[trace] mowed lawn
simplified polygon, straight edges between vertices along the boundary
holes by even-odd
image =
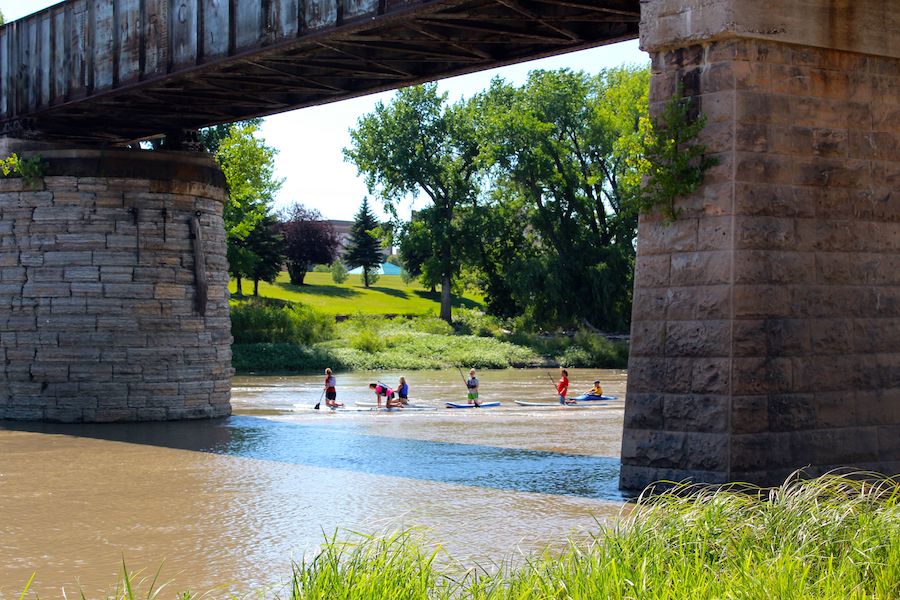
[[[260,283],[259,292],[261,296],[303,303],[330,314],[344,314],[351,315],[360,312],[370,314],[439,314],[440,292],[432,293],[417,283],[404,284],[399,275],[381,275],[378,281],[367,289],[363,286],[360,275],[352,275],[342,284],[335,284],[328,273],[307,273],[304,286],[291,286],[287,272],[282,272],[274,284]],[[468,293],[461,297],[454,297],[453,307],[481,308],[482,298],[477,295]],[[242,286],[245,296],[252,296],[254,282],[244,280]],[[229,285],[229,290],[235,299],[236,285],[233,279]]]

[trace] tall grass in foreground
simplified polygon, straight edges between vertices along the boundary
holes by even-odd
[[[776,489],[678,487],[656,496],[643,496],[612,527],[603,527],[589,543],[572,542],[562,554],[547,553],[502,565],[495,569],[437,567],[438,552],[409,531],[379,538],[360,536],[353,542],[341,542],[332,537],[313,559],[295,565],[288,586],[249,597],[288,599],[463,599],[490,600],[639,598],[643,599],[723,598],[738,599],[885,599],[900,598],[900,480],[866,474],[867,482],[852,476],[827,475],[810,481],[793,478]]]

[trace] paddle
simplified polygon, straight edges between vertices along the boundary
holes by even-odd
[[[320,396],[319,401],[315,404],[314,408],[315,410],[319,410],[320,408],[321,401],[324,396],[325,392],[324,388]]]
[[[468,398],[468,382],[459,367],[457,367],[457,370],[460,375],[466,386],[467,392],[467,400]],[[481,407],[480,402],[478,402],[477,398],[473,400],[473,404],[477,407]]]

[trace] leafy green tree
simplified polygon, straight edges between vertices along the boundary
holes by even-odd
[[[285,258],[284,253],[285,246],[284,237],[280,230],[278,221],[274,215],[268,214],[260,221],[247,237],[245,241],[245,247],[254,256],[247,273],[254,283],[253,295],[258,296],[259,281],[273,283],[279,274]]]
[[[345,150],[345,155],[365,177],[370,191],[379,195],[389,210],[396,212],[396,206],[406,198],[424,193],[432,203],[427,222],[430,251],[429,273],[438,278],[441,285],[441,301],[440,318],[451,322],[452,280],[459,271],[464,248],[458,242],[461,229],[456,213],[458,207],[470,202],[478,195],[478,145],[467,103],[448,104],[446,94],[438,94],[436,83],[401,89],[388,105],[378,104],[373,112],[361,118],[351,134],[352,147]]]
[[[225,205],[223,215],[227,238],[231,240],[244,240],[262,219],[266,216],[283,181],[274,177],[274,158],[277,150],[265,144],[264,140],[256,135],[258,127],[252,124],[231,126],[228,134],[221,142],[216,157],[225,175],[228,189],[228,198]]]
[[[374,282],[377,277],[375,272],[383,261],[383,256],[381,243],[377,235],[379,228],[379,224],[368,204],[368,200],[364,198],[360,208],[356,215],[350,230],[350,239],[344,255],[345,262],[352,268],[362,267],[364,286],[368,288]]]
[[[524,86],[516,87],[497,79],[487,91],[472,100],[482,149],[481,159],[493,176],[492,210],[470,218],[481,240],[480,259],[490,296],[506,297],[540,326],[586,322],[609,329],[624,329],[629,322],[637,215],[636,207],[642,174],[642,150],[648,127],[649,69],[626,66],[592,75],[566,70],[532,72]]]
[[[435,247],[440,245],[433,235],[433,222],[437,219],[435,214],[438,210],[434,207],[428,207],[415,213],[409,222],[405,223],[401,231],[399,250],[404,269],[411,278],[417,278],[424,287],[431,288],[433,292],[441,282],[442,268],[439,254],[435,252]]]
[[[258,131],[263,122],[262,118],[254,118],[244,121],[240,121],[230,124],[220,124],[201,129],[199,131],[200,142],[207,151],[213,154],[217,153],[223,141],[228,138],[232,127],[236,126],[239,128],[248,127],[253,127],[254,131]]]
[[[223,219],[226,232],[227,256],[229,263],[229,273],[237,280],[237,296],[243,295],[241,286],[242,278],[254,278],[254,272],[260,265],[261,259],[249,249],[246,242],[249,235],[267,216],[282,181],[274,177],[274,156],[278,151],[266,145],[262,138],[257,137],[258,126],[251,124],[231,125],[226,136],[221,142],[216,157],[225,175],[228,195],[223,211]]]
[[[5,23],[5,18],[1,10],[0,13],[0,25],[4,25]]]

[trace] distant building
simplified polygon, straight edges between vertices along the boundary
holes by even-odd
[[[338,253],[339,257],[342,257],[349,243],[353,221],[339,220],[327,220],[333,227],[338,239]]]
[[[338,220],[328,220],[327,222],[331,224],[334,229],[338,239],[338,255],[341,260],[350,240],[351,231],[354,221]],[[391,248],[384,248],[382,251],[385,257],[391,256],[395,254],[395,250],[392,246]]]

